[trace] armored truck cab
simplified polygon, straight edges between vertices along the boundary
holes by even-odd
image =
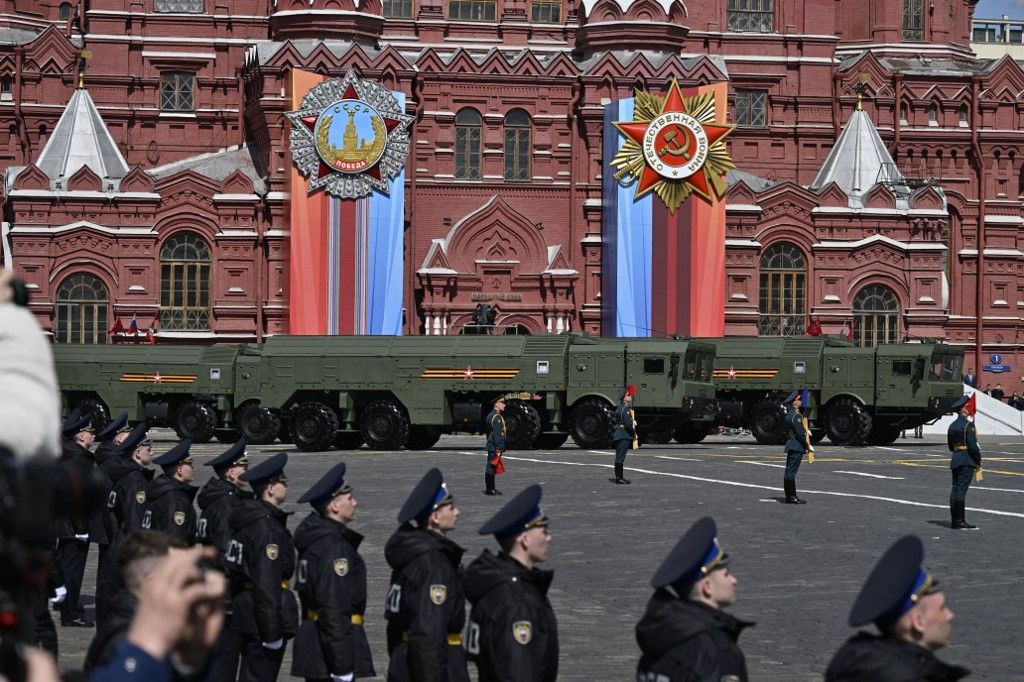
[[[94,426],[101,429],[113,415],[127,410],[130,421],[148,421],[173,427],[179,435],[201,443],[210,440],[218,427],[231,423],[236,356],[254,352],[254,347],[220,344],[210,346],[86,345],[57,344],[52,347],[65,411],[78,407],[89,414]]]
[[[760,443],[782,444],[787,436],[781,399],[793,389],[807,387],[810,396],[804,410],[812,430],[812,442],[818,442],[826,435],[836,444],[888,444],[894,441],[900,431],[939,418],[962,392],[959,373],[963,356],[962,349],[938,343],[881,344],[874,348],[861,348],[839,336],[789,337],[728,338],[713,340],[717,350],[714,377],[717,397],[721,406],[719,423],[748,427]]]

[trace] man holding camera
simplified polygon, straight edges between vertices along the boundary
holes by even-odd
[[[79,600],[90,540],[90,523],[88,518],[76,517],[63,517],[57,521],[58,544],[55,558],[61,567],[67,591],[65,599],[60,603],[61,625],[65,627],[93,627],[94,623],[84,619],[85,612]],[[88,418],[75,409],[69,415],[62,425],[62,461],[71,463],[86,471],[95,464],[89,448],[94,443],[94,431]]]

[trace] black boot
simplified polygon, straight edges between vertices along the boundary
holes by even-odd
[[[957,529],[959,527],[958,524],[959,519],[958,512],[958,506],[957,501],[951,498],[949,502],[950,506],[951,523],[950,527],[953,529]]]
[[[631,484],[631,481],[623,477],[623,471],[624,465],[620,463],[615,463],[615,484]]]
[[[977,526],[968,523],[965,518],[965,500],[958,500],[957,503],[958,523],[954,526],[958,529],[977,529]]]
[[[785,502],[788,504],[805,504],[806,502],[797,497],[795,479],[784,479],[784,487],[786,498]]]
[[[492,496],[499,495],[503,494],[495,489],[495,476],[492,474],[485,474],[485,488],[484,494]]]

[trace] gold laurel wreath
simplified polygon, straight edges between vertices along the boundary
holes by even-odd
[[[612,165],[618,169],[613,176],[617,182],[628,185],[638,181],[646,165],[641,145],[628,137],[612,161]],[[709,146],[707,159],[701,172],[705,172],[712,186],[715,195],[720,198],[727,188],[726,172],[737,167],[730,157],[724,138]],[[664,178],[645,193],[653,190],[673,213],[693,192],[693,187],[686,179],[678,180]],[[634,104],[634,122],[650,122],[659,116],[664,105],[665,98],[636,89]],[[715,102],[713,93],[705,93],[697,96],[683,98],[686,112],[702,124],[715,122]]]

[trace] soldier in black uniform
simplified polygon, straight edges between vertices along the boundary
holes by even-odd
[[[639,681],[683,682],[702,680],[745,682],[748,678],[744,656],[737,642],[739,634],[753,623],[740,620],[722,610],[734,602],[737,581],[728,568],[728,556],[717,543],[715,520],[705,517],[697,521],[682,537],[650,581],[656,591],[649,601],[644,615],[636,627],[636,637],[642,652],[637,674]]]
[[[620,402],[614,413],[615,429],[613,437],[616,451],[615,462],[615,477],[613,482],[617,484],[631,484],[630,480],[624,478],[623,472],[625,459],[630,447],[636,448],[638,444],[637,440],[635,416],[632,407],[632,402],[636,393],[636,386],[631,384],[621,390],[619,397]]]
[[[195,543],[197,522],[195,509],[193,503],[199,488],[191,484],[194,477],[194,464],[190,455],[191,439],[185,438],[166,453],[152,461],[161,467],[164,475],[155,478],[147,485],[147,507],[143,520],[143,529],[158,530],[169,533],[189,546]]]
[[[505,451],[506,424],[502,415],[505,408],[504,396],[498,396],[494,401],[492,410],[485,419],[485,426],[487,435],[486,446],[487,457],[485,465],[485,489],[484,494],[493,496],[503,494],[495,488],[495,478],[497,471],[494,461]]]
[[[278,453],[240,476],[241,480],[249,483],[257,499],[240,501],[229,518],[232,536],[226,556],[230,568],[232,617],[230,626],[243,635],[242,665],[239,675],[239,682],[270,682],[276,680],[283,660],[285,641],[295,635],[298,617],[296,597],[289,587],[295,565],[295,552],[292,537],[287,528],[287,515],[282,508],[287,496],[287,480],[284,470],[288,458],[286,453]]]
[[[807,424],[800,411],[802,404],[801,390],[795,389],[782,401],[787,410],[786,419],[787,426],[793,434],[785,444],[786,456],[786,465],[784,477],[785,504],[803,504],[807,502],[797,497],[796,482],[796,476],[804,456],[814,452],[810,442]]]
[[[547,518],[540,509],[542,487],[534,484],[519,494],[480,529],[480,535],[494,535],[502,551],[496,555],[486,550],[468,566],[464,582],[467,597],[472,605],[467,641],[469,659],[476,663],[480,682],[552,682],[557,678],[559,653],[556,619],[547,596],[554,572],[536,568],[546,558],[551,539]]]
[[[825,682],[887,682],[920,681],[953,682],[970,674],[965,668],[943,663],[933,653],[950,642],[953,616],[937,581],[922,568],[923,544],[918,536],[905,536],[890,547],[876,565],[852,607],[849,617],[849,626],[856,627],[873,622],[881,633],[877,635],[862,631],[847,641],[834,656],[825,673]]]
[[[141,530],[147,499],[146,489],[154,474],[148,467],[153,458],[151,442],[147,436],[148,427],[143,423],[135,427],[124,444],[123,453],[131,465],[128,471],[116,481],[108,498],[108,508],[112,509],[121,533],[131,530]]]
[[[54,559],[60,564],[68,594],[60,605],[61,623],[63,627],[93,627],[94,623],[84,619],[85,612],[79,600],[89,546],[90,532],[90,519],[86,517],[62,517],[56,522],[57,547]],[[75,409],[69,415],[62,425],[62,461],[72,463],[84,471],[94,467],[94,459],[89,447],[94,443],[94,431],[88,418]]]
[[[438,468],[432,468],[421,480],[405,502],[397,518],[401,525],[386,543],[385,557],[392,569],[391,584],[386,606],[387,636],[390,663],[388,673],[389,682],[423,681],[436,682],[468,682],[469,678],[462,642],[462,631],[465,621],[465,605],[461,582],[463,570],[461,564],[464,549],[448,538],[446,534],[455,529],[460,514]]]
[[[96,433],[95,439],[99,444],[95,453],[95,460],[98,466],[116,454],[132,429],[128,422],[128,413],[124,411],[101,430]]]
[[[226,553],[231,537],[231,531],[228,523],[229,515],[241,499],[253,499],[253,495],[245,489],[245,482],[239,478],[247,471],[249,461],[246,454],[247,439],[242,438],[224,452],[204,465],[213,468],[215,475],[200,489],[197,499],[201,511],[197,525],[197,541],[216,547],[222,559]]]
[[[244,489],[246,485],[239,477],[248,470],[248,460],[245,449],[248,442],[243,437],[225,451],[204,465],[213,468],[215,475],[200,489],[197,499],[201,512],[197,524],[197,541],[217,548],[221,564],[228,570],[225,558],[231,538],[229,519],[231,513],[241,501],[254,499],[252,493]],[[225,622],[214,650],[214,660],[211,667],[217,680],[221,682],[234,682],[238,676],[238,667],[243,641],[242,635],[231,626],[232,614],[230,595],[225,595]]]
[[[350,682],[356,677],[376,677],[368,641],[363,627],[367,592],[365,563],[357,550],[364,536],[347,527],[355,516],[357,504],[352,489],[345,480],[346,464],[341,462],[328,471],[298,502],[310,504],[314,510],[300,524],[295,534],[295,542],[299,553],[296,586],[301,602],[302,621],[295,638],[291,675],[312,680]]]
[[[109,616],[113,598],[120,589],[122,584],[116,558],[116,551],[126,529],[122,524],[122,515],[134,510],[140,509],[138,522],[141,527],[141,504],[128,505],[127,501],[135,501],[135,495],[141,492],[144,500],[144,488],[153,473],[142,467],[152,459],[151,444],[147,436],[148,427],[144,422],[136,425],[122,443],[117,455],[106,459],[99,468],[109,479],[108,501],[103,520],[107,545],[101,545],[97,568],[96,617],[97,624],[102,626]],[[127,500],[120,499],[116,489],[124,478],[141,476],[141,480],[126,480],[121,487],[122,494]]]
[[[977,441],[975,424],[967,418],[970,414],[967,404],[970,399],[965,395],[952,405],[952,409],[959,411],[959,416],[948,428],[947,438],[951,456],[952,487],[950,497],[951,529],[975,529],[978,528],[965,520],[965,500],[968,489],[976,474],[977,469],[981,467],[981,452]]]

